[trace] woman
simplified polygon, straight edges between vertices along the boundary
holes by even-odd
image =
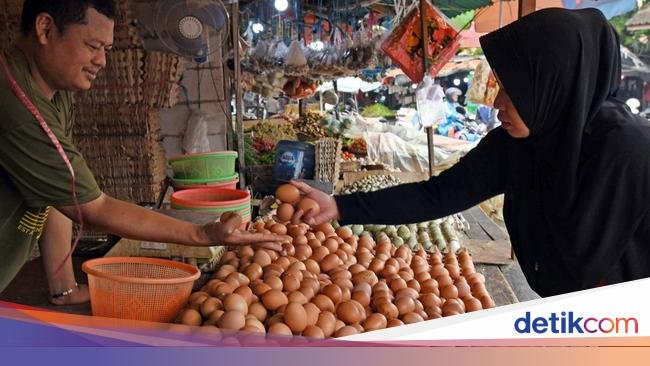
[[[372,193],[330,197],[301,184],[295,184],[322,205],[320,215],[298,212],[294,218],[313,224],[336,218],[345,223],[397,224],[424,221],[458,212],[498,194],[505,193],[504,216],[513,247],[530,286],[543,297],[650,276],[650,124],[632,114],[616,96],[621,71],[618,36],[601,13],[594,9],[575,10],[543,9],[481,38],[481,43],[487,59],[500,81],[501,90],[495,101],[503,126],[492,131],[455,166],[426,182],[408,184]]]

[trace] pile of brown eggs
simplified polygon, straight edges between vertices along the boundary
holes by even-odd
[[[493,307],[494,303],[486,290],[483,276],[475,271],[469,252],[463,249],[456,254],[435,252],[429,255],[423,249],[414,253],[406,246],[394,247],[387,236],[380,236],[376,242],[368,233],[357,238],[347,227],[335,229],[328,223],[311,228],[305,224],[294,225],[269,220],[255,222],[251,230],[258,232],[272,232],[291,235],[292,241],[283,245],[283,253],[248,246],[225,253],[212,279],[199,291],[192,294],[186,307],[177,318],[177,322],[189,325],[215,326],[224,329],[261,333],[304,336],[317,338],[340,337]]]

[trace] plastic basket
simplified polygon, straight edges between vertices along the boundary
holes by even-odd
[[[180,311],[186,304],[191,293],[194,281],[200,277],[200,270],[194,266],[169,260],[138,257],[108,257],[89,260],[83,263],[82,270],[88,274],[89,288],[92,312],[94,316],[160,322],[172,322]]]
[[[170,158],[169,162],[173,171],[175,179],[226,179],[235,175],[235,162],[238,155],[236,151],[222,151],[217,152],[190,154]]]
[[[232,189],[236,189],[239,181],[239,176],[240,175],[236,174],[232,176],[225,179],[205,180],[207,179],[172,179],[173,186],[176,191],[187,189],[202,188],[213,188]]]

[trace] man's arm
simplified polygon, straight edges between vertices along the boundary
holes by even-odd
[[[100,230],[131,239],[173,243],[196,246],[259,244],[270,249],[281,250],[281,242],[286,241],[285,237],[272,234],[254,234],[240,231],[238,227],[242,219],[237,215],[231,216],[222,223],[216,222],[203,225],[194,224],[172,218],[136,205],[112,198],[102,193],[97,199],[81,205],[81,209],[84,222]],[[77,221],[77,209],[73,206],[55,207],[70,218]]]

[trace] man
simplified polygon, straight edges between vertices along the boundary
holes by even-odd
[[[278,251],[284,238],[276,235],[254,234],[239,231],[241,217],[234,215],[224,218],[224,222],[216,222],[201,226],[173,219],[138,206],[111,198],[100,191],[82,156],[71,142],[72,114],[71,92],[88,89],[106,63],[106,53],[112,48],[115,11],[113,0],[25,0],[21,22],[22,38],[0,56],[7,69],[0,64],[0,291],[4,290],[25,262],[31,249],[41,236],[47,220],[46,234],[41,242],[52,302],[64,303],[66,297],[76,296],[72,303],[88,297],[80,292],[88,289],[76,286],[69,256],[70,219],[79,221],[78,209],[85,224],[103,231],[138,240],[147,240],[197,246],[257,244]],[[75,192],[73,196],[71,173],[62,156],[37,120],[11,88],[12,78],[38,111],[58,140],[74,171]]]

